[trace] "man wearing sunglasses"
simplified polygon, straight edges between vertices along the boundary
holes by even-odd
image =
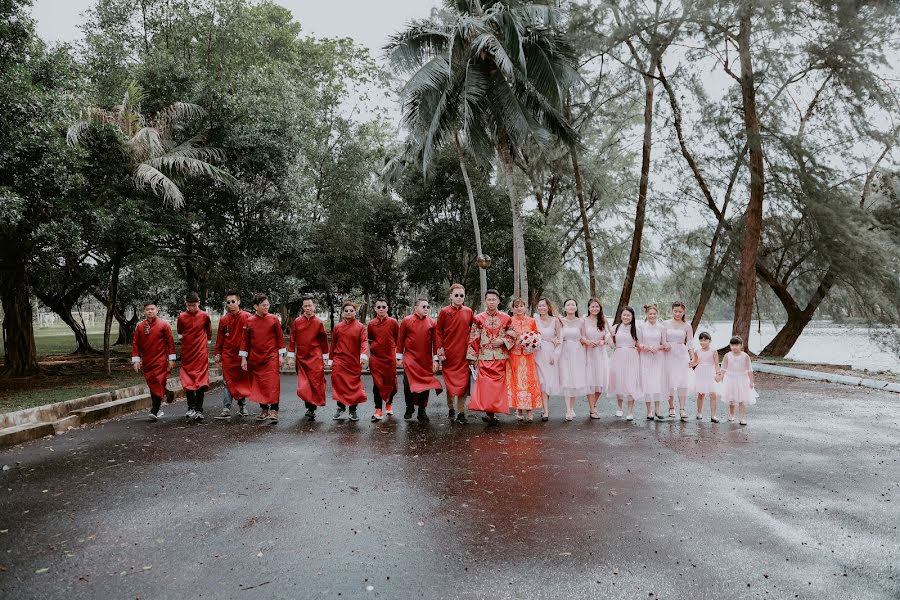
[[[330,356],[332,363],[332,395],[338,405],[333,420],[342,420],[345,411],[349,408],[349,417],[351,421],[358,421],[357,407],[368,399],[361,378],[362,366],[368,362],[368,342],[366,328],[356,319],[357,305],[350,301],[345,301],[342,306],[342,321],[335,326],[332,335]]]
[[[398,336],[397,348],[402,358],[404,373],[404,394],[406,402],[405,420],[411,419],[414,411],[418,409],[417,420],[422,423],[426,423],[430,420],[426,412],[427,403],[430,390],[434,389],[438,395],[442,390],[442,385],[434,376],[439,367],[435,341],[435,322],[429,315],[430,306],[426,299],[420,298],[416,300],[413,314],[403,319]]]
[[[216,419],[226,420],[231,418],[231,408],[234,398],[238,401],[239,416],[248,416],[245,404],[245,399],[250,393],[250,384],[248,374],[241,367],[241,358],[239,354],[247,324],[249,314],[240,308],[240,295],[236,292],[231,291],[226,294],[225,299],[226,312],[219,321],[214,352],[215,364],[221,368],[224,383],[223,408],[221,413]]]
[[[371,418],[372,422],[380,421],[383,417],[382,408],[384,402],[386,415],[392,415],[392,400],[398,389],[397,380],[397,344],[400,325],[396,320],[388,315],[388,304],[385,298],[377,298],[374,303],[374,307],[376,315],[367,325],[370,361],[370,370],[373,380],[373,394],[375,410]]]
[[[437,354],[441,362],[441,368],[447,393],[448,415],[451,420],[455,417],[457,423],[466,424],[466,401],[470,385],[470,370],[466,355],[470,331],[474,317],[473,311],[464,305],[465,289],[460,283],[454,283],[450,288],[450,304],[442,309],[438,316],[435,333]]]
[[[313,297],[307,296],[302,299],[303,313],[294,320],[291,328],[287,355],[290,360],[295,360],[296,370],[298,378],[297,395],[304,403],[307,410],[305,414],[308,421],[314,421],[316,409],[326,404],[325,362],[329,357],[328,338],[323,324],[316,314],[316,307]]]
[[[190,292],[186,298],[186,310],[178,316],[176,328],[181,340],[181,360],[180,379],[187,398],[188,411],[186,415],[187,419],[203,420],[203,403],[205,391],[209,388],[209,367],[208,344],[212,337],[211,322],[209,314],[199,309],[200,299],[197,292]]]

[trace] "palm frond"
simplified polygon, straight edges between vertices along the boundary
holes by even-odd
[[[204,176],[217,183],[220,183],[232,189],[238,183],[234,177],[222,169],[204,160],[184,155],[175,155],[167,154],[141,163],[162,172],[172,173],[184,177],[195,177]]]
[[[165,150],[160,132],[155,127],[143,127],[129,140],[125,144],[127,154],[132,157],[135,162],[139,162],[162,155]]]
[[[134,173],[133,178],[135,185],[138,189],[144,189],[149,188],[154,195],[161,196],[164,202],[174,208],[180,208],[184,203],[184,198],[182,193],[178,186],[167,176],[155,167],[147,163],[140,163],[137,167]]]
[[[171,137],[174,133],[176,127],[185,125],[203,119],[207,114],[206,110],[197,104],[181,102],[175,102],[161,111],[154,117],[153,121],[159,129],[164,137]]]
[[[429,57],[448,51],[450,32],[448,28],[429,21],[418,21],[413,23],[404,31],[390,36],[387,44],[383,47],[384,57],[395,69],[401,72],[405,72],[419,68]]]
[[[115,113],[94,107],[89,107],[82,110],[80,119],[74,123],[68,128],[66,138],[69,145],[74,146],[80,143],[83,135],[91,126],[100,125],[116,124],[118,120]]]
[[[487,33],[481,33],[472,42],[473,52],[477,55],[484,53],[490,56],[502,74],[506,77],[512,78],[514,69],[513,63],[502,44],[493,34]]]

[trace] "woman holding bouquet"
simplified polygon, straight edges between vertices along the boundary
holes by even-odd
[[[509,407],[516,410],[516,418],[520,421],[527,419],[528,423],[533,421],[533,410],[542,407],[542,395],[538,371],[534,353],[540,345],[541,337],[535,320],[527,315],[527,305],[523,299],[518,298],[513,301],[513,314],[511,328],[517,335],[516,343],[510,351],[506,379],[507,395]]]

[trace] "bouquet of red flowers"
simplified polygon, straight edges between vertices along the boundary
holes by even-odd
[[[522,349],[525,354],[531,354],[537,351],[541,346],[542,338],[540,334],[533,331],[529,330],[521,333],[517,339],[517,343]]]

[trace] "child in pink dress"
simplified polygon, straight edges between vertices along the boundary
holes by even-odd
[[[717,409],[717,401],[719,386],[715,381],[719,373],[719,359],[717,351],[711,348],[711,335],[706,331],[700,333],[699,338],[701,348],[695,352],[691,366],[694,368],[694,390],[697,395],[696,403],[697,407],[696,420],[703,420],[703,405],[706,395],[710,398],[710,421],[718,424]]]
[[[755,389],[750,358],[743,350],[743,340],[738,336],[733,336],[730,341],[730,352],[725,355],[722,361],[720,377],[723,383],[723,399],[729,403],[729,421],[734,421],[735,413],[735,403],[739,407],[740,425],[746,425],[745,410],[746,405],[755,404],[758,395]]]

